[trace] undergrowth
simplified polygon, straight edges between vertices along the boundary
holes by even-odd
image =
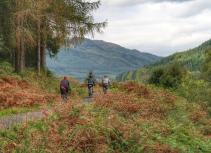
[[[130,82],[125,84],[116,84],[108,95],[99,95],[94,99],[94,103],[87,105],[79,105],[76,101],[66,104],[54,114],[43,120],[31,123],[27,125],[0,132],[0,147],[2,152],[52,152],[59,153],[63,152],[82,153],[143,153],[141,152],[151,153],[207,153],[211,152],[211,120],[205,107],[196,103],[190,103],[185,99],[177,96],[166,90],[154,88]]]
[[[15,73],[13,68],[10,63],[4,61],[0,61],[0,80],[1,78],[10,77],[15,78],[20,80],[24,80],[28,82],[30,82],[31,86],[36,86],[40,88],[49,92],[58,92],[58,79],[51,74],[51,72],[43,72],[38,76],[36,72],[32,69],[26,69],[23,73],[19,74]]]
[[[0,113],[0,117],[9,116],[9,115],[22,114],[23,113],[35,111],[40,109],[38,105],[37,107],[36,105],[30,108],[24,107],[13,107],[1,110]]]

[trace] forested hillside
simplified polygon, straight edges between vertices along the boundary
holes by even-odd
[[[202,65],[205,59],[205,52],[210,49],[211,49],[211,40],[208,40],[199,46],[193,49],[190,49],[190,50],[178,53],[176,53],[168,57],[163,59],[159,62],[158,62],[153,65],[163,65],[176,62],[180,63],[185,66],[188,70],[193,71],[200,71]]]
[[[176,53],[172,55],[162,59],[159,61],[155,63],[144,68],[141,68],[134,71],[131,71],[123,73],[118,76],[117,75],[117,80],[121,81],[128,80],[134,80],[141,81],[145,80],[150,77],[149,76],[152,70],[158,67],[160,67],[175,63],[182,65],[188,70],[191,71],[201,71],[204,60],[205,62],[206,55],[206,51],[210,50],[211,48],[211,40],[209,40],[207,41],[201,45],[193,49],[188,50],[183,52]]]
[[[130,70],[134,70],[140,67],[154,63],[160,59],[160,57],[147,53],[142,52],[135,50],[131,50],[112,43],[106,42],[105,41],[85,39],[82,43],[74,48],[65,48],[61,49],[59,53],[53,58],[48,56],[47,61],[47,65],[49,69],[58,75],[70,75],[82,80],[86,77],[87,73],[91,70],[94,71],[97,76],[108,75],[111,77],[115,76],[121,72],[124,72]]]

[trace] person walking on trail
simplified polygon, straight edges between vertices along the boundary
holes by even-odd
[[[108,90],[110,84],[110,80],[108,76],[104,76],[102,79],[102,85],[104,94],[107,94],[107,90]]]
[[[66,76],[64,78],[60,83],[61,98],[66,102],[67,102],[68,98],[68,93],[70,88],[70,84]]]
[[[94,92],[94,89],[93,89],[95,85],[95,78],[93,73],[91,72],[90,71],[87,79],[87,84],[89,97],[92,97]]]

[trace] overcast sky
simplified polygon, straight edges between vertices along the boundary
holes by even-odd
[[[195,47],[205,41],[211,38],[211,0],[101,0],[102,4],[99,10],[95,12],[95,17],[97,21],[101,21],[108,20],[108,25],[103,34],[96,34],[94,39],[98,39],[107,41],[115,43],[131,49],[137,49],[141,51],[148,52],[162,56],[166,56],[178,51],[182,51],[191,48]]]

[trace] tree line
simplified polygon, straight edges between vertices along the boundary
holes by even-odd
[[[45,63],[46,55],[46,51],[51,55],[55,55],[64,44],[70,46],[79,42],[88,34],[94,35],[95,32],[102,32],[102,29],[106,26],[106,22],[95,22],[92,14],[94,10],[98,9],[100,5],[100,1],[94,2],[88,2],[84,0],[0,0],[0,48],[3,48],[5,57],[6,55],[12,63],[14,67],[16,72],[20,73],[24,71],[25,67],[30,67],[32,66],[37,68],[38,73],[46,69]]]

